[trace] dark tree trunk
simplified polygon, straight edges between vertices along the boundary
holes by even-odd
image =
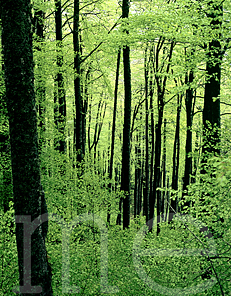
[[[222,21],[223,9],[221,4],[216,4],[213,0],[210,3],[210,11],[207,15],[211,20],[211,29],[219,31],[216,32],[217,38],[212,40],[209,44],[207,50],[207,54],[206,71],[208,78],[205,84],[204,102],[203,117],[203,144],[202,151],[204,155],[208,153],[220,153],[220,149],[219,145],[220,141],[220,100],[221,74],[221,67],[222,55],[223,55],[220,41]]]
[[[170,198],[170,194],[169,190],[168,190],[167,190],[166,197],[166,206],[165,213],[165,217],[164,221],[166,222],[169,217],[168,214],[169,216],[169,212]],[[170,187],[169,184],[169,176],[167,179],[167,189],[170,189],[168,188]]]
[[[111,192],[112,184],[113,165],[114,154],[115,138],[116,116],[117,108],[118,87],[119,81],[120,55],[121,57],[121,49],[119,49],[118,52],[117,58],[116,77],[115,81],[114,100],[113,116],[112,129],[111,144],[110,159],[109,168],[108,170],[110,182],[109,185],[109,189]],[[110,223],[110,205],[109,205],[107,217],[107,222]]]
[[[166,157],[167,159],[166,150],[166,143],[167,133],[166,129],[167,123],[166,117],[164,120],[163,137],[163,150],[162,167],[162,186],[164,190],[166,187]],[[166,190],[162,192],[162,196],[161,207],[162,220],[164,220],[165,212],[165,206],[166,202],[165,200],[166,194]]]
[[[106,103],[102,102],[102,100],[100,100],[98,104],[98,109],[96,118],[95,129],[93,142],[90,146],[89,153],[94,147],[94,164],[96,167],[97,151],[97,147],[99,140],[103,124],[103,120],[105,116],[106,112]]]
[[[83,108],[82,125],[82,139],[83,145],[82,147],[83,151],[83,155],[85,155],[86,145],[86,117],[88,109],[89,100],[89,96],[88,89],[90,81],[91,73],[91,65],[90,65],[86,74],[85,88],[84,92],[85,96],[84,97]]]
[[[141,138],[138,131],[137,137],[136,135],[135,153],[136,162],[135,165],[135,179],[134,198],[134,217],[135,217],[140,214],[140,205],[139,207],[141,196],[141,149],[140,144]]]
[[[173,154],[173,163],[172,182],[172,189],[176,191],[178,190],[178,180],[179,166],[180,146],[180,117],[182,101],[182,96],[178,95],[177,98],[178,98],[177,103],[177,109],[176,126],[174,143]],[[177,197],[176,194],[174,199],[171,199],[171,207],[170,212],[172,212],[175,214],[176,211],[177,213]]]
[[[9,134],[9,130],[7,112],[6,100],[5,96],[5,92],[0,91],[0,120],[1,124],[0,135],[0,154],[1,156],[0,169],[3,173],[2,178],[2,185],[1,198],[0,202],[3,209],[4,213],[8,211],[9,209],[9,202],[12,201],[12,181],[11,168],[10,163],[11,165]],[[0,76],[0,90],[4,90],[4,80],[2,76]],[[0,69],[1,74],[3,70],[4,69]]]
[[[201,138],[202,138],[200,134],[200,131],[197,130],[196,133],[195,145],[194,154],[195,155],[193,159],[193,166],[192,177],[192,181],[190,182],[195,183],[196,179],[197,169],[198,171],[198,166],[201,155],[201,148],[200,150],[201,142]]]
[[[19,278],[20,289],[22,295],[52,295],[51,278],[51,273],[47,259],[45,243],[45,238],[48,228],[47,222],[39,225],[30,238],[30,233],[24,234],[23,229],[29,226],[31,222],[42,214],[47,214],[46,202],[40,181],[40,173],[38,147],[37,120],[35,102],[33,63],[31,15],[31,6],[29,0],[12,0],[10,1],[2,1],[2,39],[5,70],[5,78],[7,105],[10,129],[11,158],[12,166],[14,205],[16,220],[16,237],[18,254]],[[25,243],[31,238],[31,252],[25,248]],[[24,219],[29,216],[29,221],[22,224]],[[30,268],[31,263],[31,279],[28,273]],[[24,272],[28,275],[24,277]]]
[[[54,111],[54,118],[58,133],[57,138],[55,142],[55,149],[57,149],[61,152],[66,152],[65,130],[66,120],[66,103],[64,83],[63,70],[62,71],[63,64],[62,41],[62,11],[61,0],[55,0],[55,18],[56,38],[57,60],[57,74],[55,80],[54,103],[55,106]]]
[[[221,39],[220,41],[222,27],[223,11],[222,2],[218,3],[212,0],[208,3],[209,9],[207,16],[210,20],[210,25],[215,37],[209,44],[207,50],[206,73],[208,77],[205,84],[203,117],[203,134],[202,157],[202,168],[201,173],[205,175],[206,171],[207,158],[211,155],[220,155],[220,100],[221,78],[221,65],[223,53],[222,52]],[[207,192],[207,191],[202,194],[200,201],[202,205],[205,205],[205,195],[210,199],[216,198],[213,192]],[[208,270],[201,275],[202,279],[207,279],[211,278],[212,270]],[[223,218],[218,218],[218,221],[213,221],[214,223],[218,222],[224,222]],[[211,226],[211,234],[216,235],[214,230]],[[208,215],[206,210],[202,210],[204,216]],[[213,176],[209,176],[212,177],[210,181],[212,185],[213,179],[212,181]]]
[[[130,49],[127,45],[123,49],[123,54],[124,76],[124,87],[125,91],[124,106],[124,116],[123,139],[122,161],[121,184],[121,190],[125,192],[125,197],[123,200],[123,228],[127,228],[130,223],[130,147],[131,113],[131,81],[130,58]],[[122,18],[128,18],[129,12],[129,0],[123,0],[122,13]]]
[[[185,77],[185,83],[188,87],[186,91],[185,103],[186,109],[186,116],[187,132],[186,136],[185,157],[185,168],[183,180],[183,192],[182,197],[183,199],[186,194],[187,196],[187,188],[190,183],[192,172],[192,132],[193,114],[194,110],[193,109],[193,99],[194,89],[192,88],[193,78],[194,80],[194,75],[192,70],[190,70],[188,75],[188,72]],[[190,206],[190,202],[187,202],[183,205],[187,206]]]
[[[153,83],[153,70],[151,67],[150,73],[149,92],[150,99],[151,125],[151,153],[150,172],[150,183],[149,202],[149,207],[148,209],[150,214],[150,204],[151,198],[153,195],[153,173],[154,161],[155,143],[155,135],[154,122],[154,118],[153,99],[154,90]],[[152,58],[152,51],[150,51],[151,59],[152,63],[153,56]],[[146,222],[148,222],[147,218],[146,217]],[[150,215],[149,218],[150,220]]]
[[[46,109],[45,105],[46,101],[45,102],[46,94],[46,89],[44,77],[43,72],[43,64],[41,60],[41,58],[39,58],[37,66],[38,66],[38,73],[39,71],[37,82],[37,86],[35,92],[38,103],[38,112],[39,140],[39,150],[41,151],[42,147],[45,146],[46,142],[45,135],[45,115]],[[34,21],[34,29],[36,45],[36,49],[40,52],[43,52],[44,32],[44,24],[45,14],[43,10],[39,7],[37,9],[35,6]],[[43,0],[41,0],[41,5],[43,2]]]
[[[80,163],[83,159],[84,154],[83,153],[83,119],[82,120],[83,114],[83,101],[81,91],[81,69],[80,67],[81,63],[80,40],[80,34],[79,21],[80,9],[79,4],[80,6],[79,0],[74,0],[74,24],[73,33],[74,55],[74,68],[75,76],[74,81],[75,101],[76,115],[75,138],[75,147],[77,155],[77,162],[79,162]]]
[[[150,200],[149,204],[150,206],[149,219],[151,219],[149,222],[149,230],[151,230],[153,225],[154,211],[155,200],[157,200],[157,235],[159,234],[160,230],[159,224],[160,220],[161,206],[161,192],[157,189],[161,183],[161,172],[160,168],[161,152],[161,132],[163,119],[165,90],[166,90],[167,75],[170,69],[170,64],[175,43],[173,41],[171,42],[168,54],[168,58],[165,75],[163,79],[159,75],[163,69],[163,68],[159,66],[160,58],[160,52],[165,42],[165,38],[160,37],[157,45],[155,59],[155,77],[157,85],[157,95],[158,115],[158,119],[155,130],[155,134],[156,138],[155,142],[154,165],[154,176],[152,196],[150,196]]]
[[[151,198],[150,209],[150,219],[154,217],[154,212],[155,200],[157,200],[157,223],[161,222],[160,221],[160,216],[161,196],[161,192],[156,190],[159,186],[161,179],[160,161],[161,159],[161,134],[163,118],[164,102],[164,101],[163,97],[161,92],[158,96],[158,123],[156,124],[155,133],[156,137],[155,142],[155,152],[154,171],[153,192],[153,197]],[[159,224],[157,224],[157,233],[159,233]]]
[[[144,197],[143,204],[144,210],[144,214],[147,222],[149,219],[149,215],[148,211],[149,207],[149,115],[148,96],[148,90],[149,72],[147,58],[147,48],[145,51],[144,75],[145,73],[145,154],[146,152],[145,159],[145,180]]]

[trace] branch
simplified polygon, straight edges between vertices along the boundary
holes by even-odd
[[[87,56],[81,60],[81,64],[82,63],[89,57],[102,45],[104,41],[101,41]],[[118,21],[121,17],[120,15],[120,17],[117,21],[108,32],[109,35],[113,29],[118,25]]]
[[[225,104],[223,105],[231,106],[231,104],[224,102],[220,102],[220,104]]]
[[[225,112],[227,113],[223,113],[219,116],[227,115],[231,115],[231,113],[229,112]]]
[[[134,124],[136,116],[138,113],[139,108],[143,103],[146,99],[145,99],[140,102],[139,103],[139,104],[135,106],[133,114],[133,118],[131,130],[131,137],[134,130]]]

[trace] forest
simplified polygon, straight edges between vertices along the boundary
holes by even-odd
[[[231,22],[231,0],[12,0],[0,0],[0,256],[0,296],[25,295],[98,295],[111,294],[122,296],[194,295],[199,296],[231,295]]]

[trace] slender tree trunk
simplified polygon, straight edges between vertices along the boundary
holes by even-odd
[[[7,105],[9,118],[10,132],[11,157],[13,181],[14,207],[16,218],[16,238],[18,255],[19,275],[19,280],[21,295],[53,295],[51,284],[51,273],[47,259],[45,243],[45,239],[48,228],[47,222],[39,225],[30,237],[30,233],[24,233],[25,227],[30,227],[30,222],[37,218],[42,214],[47,214],[46,203],[40,180],[40,174],[38,145],[37,122],[35,103],[32,41],[31,14],[31,6],[29,0],[12,0],[10,1],[2,1],[2,39],[5,70],[5,78]],[[31,251],[24,245],[31,238]],[[27,222],[23,222],[26,218]]]
[[[166,132],[167,121],[165,117],[164,121],[163,136],[163,150],[162,167],[162,187],[165,188],[166,188],[166,140],[167,134],[166,136],[167,130]],[[161,210],[162,216],[162,220],[164,220],[165,212],[165,206],[166,202],[165,200],[166,194],[166,190],[162,192]]]
[[[169,73],[170,68],[170,64],[175,43],[172,41],[170,45],[168,56],[168,60],[165,73],[164,78],[160,78],[159,73],[161,72],[161,68],[159,67],[160,57],[160,52],[166,39],[161,37],[158,42],[156,50],[155,63],[155,77],[157,85],[157,95],[158,115],[158,119],[155,130],[156,139],[155,142],[154,165],[154,176],[152,196],[150,196],[150,200],[149,205],[150,203],[149,224],[149,230],[151,230],[153,225],[154,212],[155,200],[157,200],[157,235],[159,234],[160,230],[159,224],[160,220],[161,206],[161,192],[156,189],[160,186],[161,180],[161,172],[160,168],[161,150],[161,134],[163,118],[164,106],[164,99],[166,87],[167,78],[167,74]]]
[[[125,92],[124,105],[124,116],[123,139],[122,161],[121,184],[121,190],[125,192],[125,197],[123,200],[123,228],[127,228],[130,223],[130,138],[131,116],[131,81],[130,58],[130,49],[127,45],[123,49],[123,54],[124,76],[124,88]],[[129,0],[123,0],[122,11],[122,18],[128,18],[129,12],[129,4],[130,6]]]
[[[88,151],[90,157],[91,145],[91,127],[92,111],[92,96],[91,96],[89,104],[88,113]]]
[[[194,91],[191,84],[192,84],[194,77],[193,71],[191,70],[190,69],[189,74],[186,74],[185,79],[185,83],[188,87],[186,91],[185,103],[186,109],[186,116],[187,132],[186,136],[185,157],[185,168],[183,182],[183,190],[182,199],[187,193],[187,188],[190,183],[190,179],[192,174],[192,134],[193,112],[194,112],[193,107],[193,95]],[[190,202],[187,202],[183,205],[187,206],[190,206]]]
[[[145,154],[146,152],[145,159],[145,180],[144,199],[143,205],[144,209],[144,214],[147,222],[149,219],[149,215],[148,211],[149,207],[149,115],[148,96],[148,88],[149,74],[147,58],[147,48],[145,51],[145,62],[144,66],[145,76]]]
[[[159,186],[161,179],[160,161],[161,159],[161,134],[163,118],[164,103],[163,99],[162,94],[159,94],[158,101],[158,122],[155,129],[156,140],[155,141],[155,152],[154,171],[153,192],[153,197],[151,201],[151,207],[150,218],[154,216],[154,214],[155,198],[157,201],[157,223],[161,222],[160,221],[160,220],[161,192],[156,190]],[[157,233],[159,233],[159,227],[157,227]],[[159,226],[159,224],[156,225]]]
[[[166,222],[169,218],[168,214],[169,216],[169,212],[170,198],[170,194],[169,190],[168,190],[167,190],[166,197],[166,206],[165,213],[165,217],[164,221]],[[168,188],[170,187],[169,184],[169,176],[167,179],[167,189],[170,189]]]
[[[117,107],[118,88],[119,80],[120,56],[121,56],[121,49],[119,49],[118,52],[117,58],[116,77],[115,82],[114,99],[113,118],[112,128],[111,147],[110,156],[109,173],[109,177],[110,181],[109,185],[109,189],[111,192],[112,184],[113,165],[114,154],[115,138],[116,117]],[[107,217],[107,222],[110,223],[110,203],[109,205]]]
[[[138,213],[136,214],[140,215],[142,210],[143,200],[143,195],[144,187],[143,189],[144,184],[144,180],[145,172],[144,174],[145,168],[145,163],[144,158],[145,160],[144,154],[145,152],[143,148],[142,150],[142,145],[140,145],[140,168],[140,173],[138,187]],[[141,142],[142,135],[141,134],[140,141]],[[141,118],[140,119],[141,121]]]
[[[57,140],[55,142],[55,149],[57,149],[61,152],[66,152],[65,128],[66,122],[66,101],[64,84],[63,69],[62,71],[63,64],[62,41],[62,13],[61,0],[55,0],[55,23],[56,33],[57,65],[57,74],[55,79],[55,83],[54,106],[55,104],[54,113],[54,118],[55,122],[58,132]]]
[[[83,159],[84,154],[83,153],[83,124],[82,126],[83,118],[82,120],[83,112],[83,101],[81,91],[81,71],[80,67],[81,63],[80,40],[79,17],[80,13],[79,0],[74,0],[74,21],[73,36],[74,52],[75,56],[74,57],[74,69],[75,75],[74,82],[75,100],[76,116],[75,139],[75,148],[77,155],[77,162],[80,163]]]
[[[38,102],[38,114],[39,114],[38,118],[39,122],[38,121],[39,131],[39,149],[41,150],[42,147],[45,146],[45,114],[46,110],[45,106],[46,90],[43,72],[43,63],[40,58],[38,61],[38,69],[39,73],[38,78],[37,87],[35,91]],[[40,8],[36,9],[35,8],[34,21],[34,31],[36,35],[36,48],[39,52],[43,52],[44,32],[44,23],[45,15],[44,11]],[[45,1],[41,0],[40,6]]]
[[[177,106],[177,111],[176,126],[174,143],[173,154],[173,163],[172,182],[172,189],[176,191],[178,190],[178,182],[179,164],[180,144],[180,117],[182,101],[182,96],[178,95]],[[175,213],[176,211],[177,213],[177,197],[176,195],[174,199],[171,199],[171,212]]]
[[[90,152],[94,147],[94,164],[96,167],[97,153],[97,146],[100,136],[103,124],[103,120],[105,116],[106,112],[106,106],[108,105],[100,100],[98,104],[98,109],[97,113],[95,126],[94,139],[92,144],[90,147]]]
[[[153,70],[151,67],[150,73],[151,75],[149,85],[150,106],[151,116],[151,153],[150,172],[150,183],[149,202],[149,214],[150,212],[150,205],[151,199],[153,196],[153,177],[154,161],[155,143],[155,135],[154,122],[154,118],[153,99],[153,95],[154,91],[153,82]],[[150,51],[151,59],[152,61],[152,51]],[[146,222],[148,222],[147,218],[146,217]],[[150,215],[149,218],[150,220]]]
[[[90,65],[86,74],[86,79],[85,83],[84,96],[83,108],[82,125],[82,133],[83,151],[83,155],[85,155],[86,151],[86,125],[87,125],[86,121],[86,117],[88,109],[89,101],[89,94],[88,90],[90,81],[91,73],[91,69],[92,71],[91,65]]]
[[[195,144],[194,155],[195,155],[193,159],[193,164],[192,179],[192,183],[195,183],[196,179],[196,177],[199,161],[201,157],[201,150],[200,148],[202,140],[201,142],[200,130],[199,132],[197,129],[196,134]]]
[[[134,217],[136,217],[140,212],[140,207],[139,207],[141,196],[141,156],[141,148],[140,143],[141,139],[139,131],[136,136],[135,151],[135,156],[136,160],[135,167],[135,181],[134,200]]]

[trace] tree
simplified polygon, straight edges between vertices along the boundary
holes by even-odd
[[[74,55],[74,66],[75,76],[74,80],[75,100],[75,110],[76,114],[75,127],[75,147],[77,154],[77,162],[81,162],[83,158],[83,150],[84,152],[83,145],[84,145],[83,140],[83,102],[81,90],[81,70],[80,66],[81,64],[80,41],[80,22],[79,17],[80,13],[79,0],[75,0],[74,3],[74,16],[73,33]]]
[[[62,43],[63,39],[62,34],[62,11],[61,0],[55,0],[55,24],[56,32],[57,64],[57,74],[55,78],[55,83],[54,106],[55,104],[54,113],[54,117],[56,126],[59,133],[58,138],[58,142],[57,140],[55,144],[57,150],[58,148],[60,152],[65,152],[66,150],[65,132],[66,116],[66,100],[64,84],[64,79],[62,71],[63,63]]]
[[[145,52],[144,66],[145,86],[145,153],[146,151],[145,159],[145,181],[144,200],[144,214],[146,217],[146,221],[150,220],[149,219],[148,217],[149,203],[148,205],[149,199],[149,151],[149,111],[148,100],[148,96],[149,88],[148,90],[149,82],[149,73],[147,57],[147,49],[146,47]]]
[[[192,150],[192,129],[194,106],[193,102],[194,92],[192,85],[194,77],[193,69],[189,69],[189,73],[186,73],[185,78],[185,83],[188,87],[186,91],[185,98],[186,116],[187,132],[186,136],[185,157],[185,167],[183,181],[183,196],[186,195],[187,190],[187,186],[190,184],[190,180],[192,173],[192,154],[191,156]],[[190,202],[187,202],[186,205],[189,206]]]
[[[115,81],[114,100],[113,116],[112,129],[111,143],[110,158],[108,170],[109,177],[110,181],[109,186],[108,185],[110,192],[112,188],[112,182],[111,182],[113,174],[113,162],[114,156],[115,138],[116,121],[117,105],[118,90],[119,78],[120,59],[121,53],[121,49],[118,50],[117,59],[116,76]],[[110,223],[110,205],[109,205],[107,217],[107,222]]]
[[[178,93],[177,100],[177,111],[176,126],[174,142],[173,155],[173,162],[172,169],[173,167],[172,178],[172,189],[176,191],[178,190],[178,186],[179,168],[180,148],[180,117],[182,101],[182,95],[179,95]],[[171,210],[172,208],[174,212],[177,212],[177,200],[176,195],[174,199],[171,199]]]
[[[0,156],[1,162],[0,164],[2,173],[2,180],[1,201],[1,205],[2,203],[4,213],[6,213],[9,209],[9,203],[12,199],[12,180],[10,162],[9,131],[9,127],[7,113],[7,109],[5,97],[5,91],[3,73],[3,69],[1,69],[0,80],[0,120],[1,124],[0,133]],[[1,64],[2,68],[3,68],[2,62]]]
[[[39,139],[39,146],[40,152],[43,145],[44,146],[46,141],[45,140],[45,110],[46,112],[45,104],[46,92],[45,81],[43,73],[44,68],[43,67],[41,58],[39,58],[37,64],[38,70],[38,74],[37,85],[35,89],[36,96],[38,103],[38,108],[39,132],[40,132]],[[44,33],[44,29],[45,13],[42,8],[41,5],[42,5],[44,0],[39,1],[39,5],[34,7],[35,13],[34,12],[33,24],[33,28],[35,35],[36,36],[34,40],[35,46],[38,52],[43,54],[44,52],[44,43],[43,45],[45,38]]]
[[[124,101],[124,118],[123,137],[122,160],[121,184],[121,190],[125,192],[125,197],[123,201],[123,227],[126,228],[129,226],[130,220],[130,146],[131,114],[131,81],[130,58],[130,48],[127,44],[123,49],[123,55],[124,77],[124,94],[125,92]],[[122,19],[128,18],[129,12],[129,0],[123,0],[122,11]],[[126,31],[127,35],[129,33]]]
[[[11,157],[13,181],[14,207],[16,216],[30,216],[32,221],[40,215],[47,213],[46,203],[40,180],[40,173],[38,147],[37,121],[35,102],[32,43],[31,12],[31,6],[29,0],[2,1],[2,36],[7,106],[9,119],[10,133]],[[48,263],[45,243],[45,239],[48,228],[47,222],[39,225],[32,235],[31,240],[31,254],[27,254],[28,257],[24,257],[24,240],[23,225],[20,223],[16,223],[16,237],[18,254],[19,276],[19,280],[22,295],[52,295],[51,278],[51,271]],[[31,261],[31,286],[28,278],[24,278],[24,270],[28,269]],[[32,286],[39,286],[43,289],[39,293],[35,293]]]
[[[220,149],[219,145],[220,141],[220,99],[221,77],[221,64],[223,53],[221,42],[221,32],[223,9],[222,4],[218,4],[215,0],[208,2],[209,8],[207,15],[210,20],[210,25],[213,32],[214,36],[207,46],[206,51],[206,55],[207,59],[206,64],[206,70],[207,76],[205,86],[204,98],[203,121],[204,142],[203,145],[203,154],[210,153],[220,153]]]
[[[168,76],[170,69],[170,63],[172,58],[173,50],[175,45],[175,41],[171,41],[167,55],[166,71],[164,73],[162,78],[160,74],[163,70],[163,66],[160,63],[160,54],[162,49],[165,42],[166,41],[164,37],[159,37],[158,43],[156,47],[155,60],[155,76],[157,87],[157,98],[158,114],[158,118],[157,123],[155,129],[155,141],[154,164],[154,175],[152,195],[149,196],[149,220],[149,229],[152,229],[154,213],[155,199],[157,202],[157,212],[158,222],[160,222],[161,204],[161,192],[156,190],[160,186],[161,178],[161,170],[160,166],[161,154],[161,133],[163,120],[163,116],[165,103],[165,99],[166,85]],[[157,235],[160,231],[159,224],[157,224]]]

